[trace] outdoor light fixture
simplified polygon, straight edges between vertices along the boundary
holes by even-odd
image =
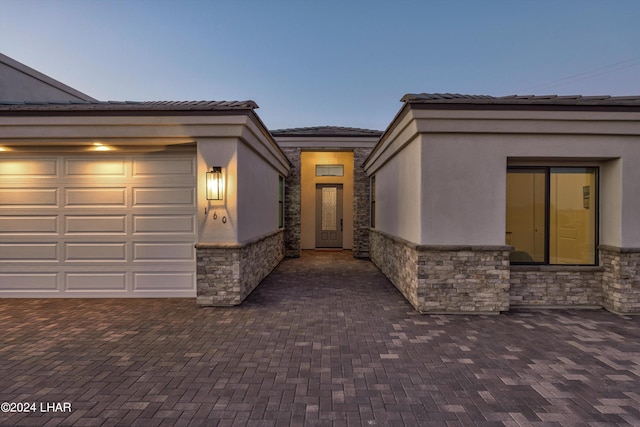
[[[222,166],[213,166],[210,171],[206,173],[206,196],[207,200],[223,200],[223,185]]]

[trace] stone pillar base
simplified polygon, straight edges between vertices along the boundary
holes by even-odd
[[[604,268],[602,288],[603,294],[603,304],[606,309],[617,314],[640,314],[640,248],[622,248],[603,245],[600,246],[601,262]]]
[[[231,306],[240,304],[279,263],[284,257],[284,229],[243,244],[212,244],[202,243],[196,244],[197,270],[197,304],[201,306]]]
[[[418,246],[375,230],[370,231],[370,252],[372,260],[414,307],[419,313],[453,313],[496,314],[509,309],[509,293],[510,283],[509,256],[510,246]]]

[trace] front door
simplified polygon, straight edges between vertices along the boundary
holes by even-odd
[[[316,248],[342,248],[343,244],[343,201],[342,197],[343,191],[342,184],[316,184]]]

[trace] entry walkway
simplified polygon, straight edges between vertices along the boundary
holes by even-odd
[[[36,403],[32,413],[0,413],[0,425],[146,426],[313,425],[537,426],[640,425],[640,318],[622,317],[602,311],[552,311],[518,312],[495,316],[420,316],[370,262],[352,259],[349,252],[304,253],[301,258],[285,260],[239,308],[197,308],[194,299],[62,300],[0,300],[0,402]],[[72,412],[42,411],[41,404],[71,402]]]

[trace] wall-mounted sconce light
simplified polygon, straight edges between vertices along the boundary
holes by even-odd
[[[210,171],[206,173],[206,196],[207,200],[223,200],[223,184],[222,167],[218,166],[213,166]]]

